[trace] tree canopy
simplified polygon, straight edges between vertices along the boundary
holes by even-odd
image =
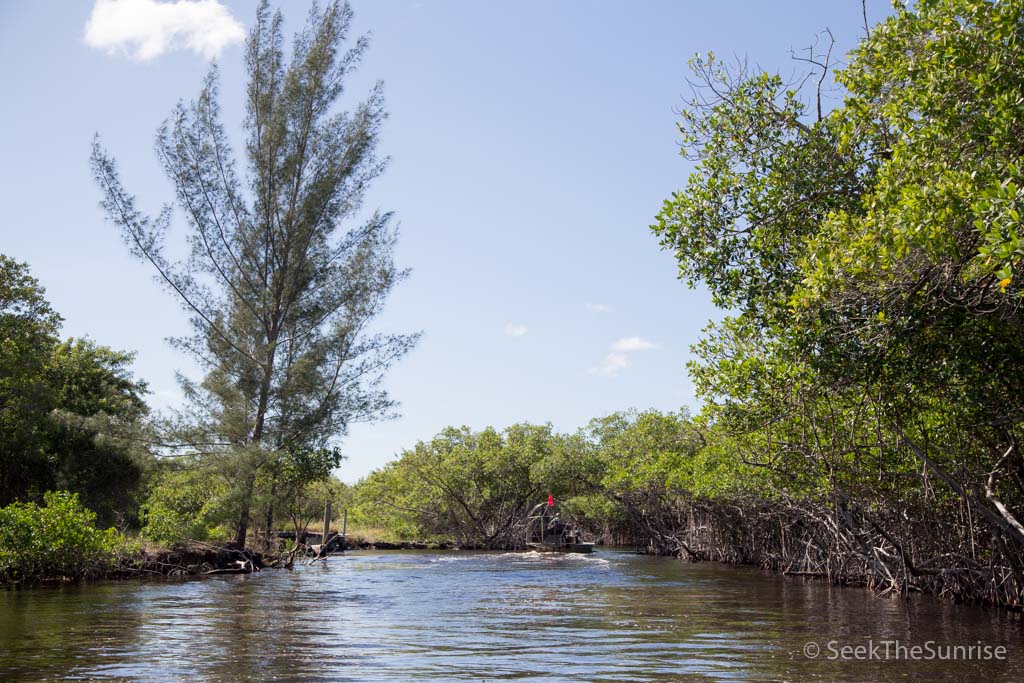
[[[61,318],[46,301],[44,290],[30,274],[27,265],[0,254],[0,506],[16,501],[41,501],[45,491],[64,489],[78,493],[83,504],[97,513],[104,524],[133,522],[134,501],[152,459],[137,438],[141,419],[148,411],[144,400],[146,385],[132,376],[130,369],[132,355],[101,346],[87,339],[59,340]]]

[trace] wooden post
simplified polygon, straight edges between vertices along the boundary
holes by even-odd
[[[327,499],[325,507],[323,530],[321,540],[321,544],[326,545],[328,536],[331,518],[331,500]]]
[[[347,548],[347,508],[343,510],[343,524],[341,536],[341,540],[340,549],[344,552]]]

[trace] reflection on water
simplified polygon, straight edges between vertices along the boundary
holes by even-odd
[[[166,583],[123,582],[71,587],[0,591],[0,679],[247,680],[493,680],[502,679],[616,681],[639,680],[889,680],[1024,681],[1023,626],[1005,613],[953,606],[926,599],[904,602],[876,599],[861,589],[839,589],[744,569],[605,551],[590,556],[499,553],[353,553],[297,570]],[[927,643],[1006,646],[1006,661],[830,661],[828,643],[854,646],[896,639],[909,646]],[[811,660],[802,651],[809,640],[821,645],[820,657]]]

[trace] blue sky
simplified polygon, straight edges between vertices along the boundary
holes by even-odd
[[[749,2],[469,2],[417,0],[354,1],[356,32],[372,32],[372,50],[347,91],[350,106],[377,80],[384,80],[390,113],[381,144],[393,163],[367,196],[366,207],[394,210],[402,223],[399,264],[413,268],[412,277],[393,295],[380,329],[426,332],[418,348],[388,375],[388,388],[402,403],[401,420],[355,427],[342,447],[348,457],[339,474],[351,482],[447,425],[504,426],[518,421],[551,422],[560,430],[573,430],[597,416],[628,407],[670,409],[697,405],[685,369],[690,347],[715,311],[706,294],[677,282],[675,264],[648,229],[664,198],[684,185],[689,166],[678,154],[674,110],[684,102],[688,58],[697,52],[744,56],[765,68],[793,71],[788,49],[806,47],[825,26],[834,31],[842,55],[862,32],[860,0]],[[253,20],[254,2],[207,3],[192,42],[168,41],[141,13],[132,26],[112,26],[84,41],[92,3],[25,2],[0,3],[0,60],[6,96],[0,111],[0,251],[28,263],[65,321],[64,333],[137,352],[136,372],[152,386],[151,405],[170,406],[178,400],[173,371],[192,367],[163,340],[186,330],[185,316],[143,265],[130,257],[115,228],[104,222],[88,166],[89,142],[97,130],[120,163],[125,184],[149,210],[172,197],[152,151],[154,131],[179,98],[192,99],[214,53],[222,69],[222,114],[237,140],[242,116],[242,46],[233,39]],[[288,34],[300,27],[309,4],[299,0],[284,5]],[[149,38],[142,51],[118,42],[140,31]],[[869,20],[889,10],[886,0],[868,0]],[[128,0],[151,8],[153,0]]]

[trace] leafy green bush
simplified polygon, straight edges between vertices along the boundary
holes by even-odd
[[[33,503],[13,503],[0,509],[0,581],[7,582],[53,578],[77,578],[109,568],[113,563],[122,540],[121,535],[114,528],[103,530],[95,527],[96,514],[80,503],[77,494],[61,491],[44,493],[44,506]]]
[[[223,483],[207,471],[196,470],[166,471],[152,488],[143,506],[143,518],[145,523],[142,529],[143,536],[158,543],[173,544],[189,540],[206,540],[215,534],[215,527],[222,521],[226,492]]]

